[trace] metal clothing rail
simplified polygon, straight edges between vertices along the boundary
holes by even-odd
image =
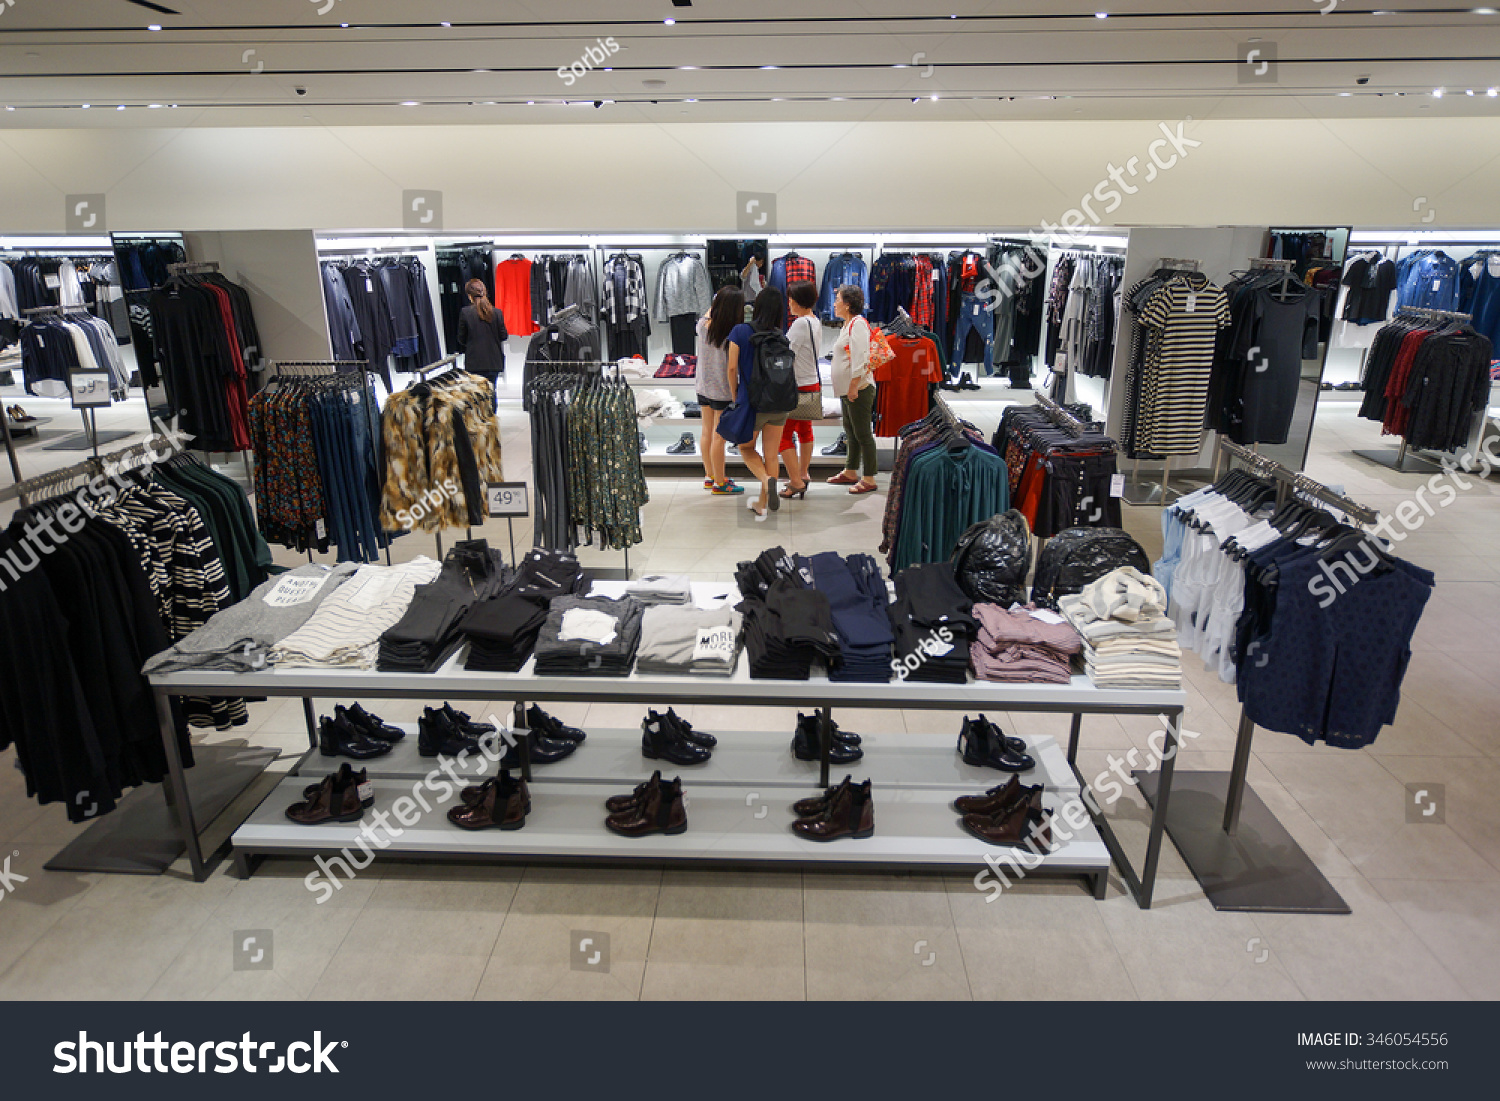
[[[1040,391],[1034,391],[1033,395],[1037,406],[1052,420],[1071,436],[1078,437],[1084,434],[1088,427],[1051,398]]]
[[[172,263],[167,266],[168,275],[206,273],[217,272],[221,269],[218,261],[199,261],[195,262]]]
[[[1201,271],[1201,262],[1197,259],[1164,257],[1160,259],[1157,265],[1157,270],[1178,270],[1196,272]]]
[[[1273,478],[1280,483],[1294,488],[1340,510],[1361,524],[1370,525],[1379,520],[1378,510],[1361,505],[1301,473],[1294,471],[1271,459],[1220,436],[1219,445],[1221,451],[1252,466],[1255,473]]]
[[[458,354],[452,354],[432,364],[416,369],[413,373],[423,379],[429,374],[437,371],[456,363],[459,358]]]
[[[1263,257],[1252,257],[1249,261],[1250,270],[1269,269],[1288,271],[1295,266],[1294,260]]]
[[[1427,308],[1405,306],[1397,308],[1396,317],[1404,314],[1446,319],[1468,321],[1472,321],[1472,314],[1459,312]]]
[[[91,478],[100,474],[118,472],[124,464],[147,453],[171,449],[171,441],[165,436],[154,436],[146,441],[84,460],[79,463],[45,473],[32,478],[18,481],[13,485],[0,491],[0,502],[18,498],[23,507],[31,504],[30,498],[38,493],[67,483],[80,477]]]

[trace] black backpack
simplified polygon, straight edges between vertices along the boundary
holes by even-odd
[[[758,413],[786,413],[795,409],[799,399],[795,374],[795,355],[784,333],[779,329],[759,330],[752,335],[753,368],[749,382],[749,403]]]

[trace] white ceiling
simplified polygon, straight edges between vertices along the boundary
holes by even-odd
[[[159,0],[181,14],[159,14],[124,0],[0,0],[0,102],[2,127],[229,126],[497,123],[990,119],[1463,117],[1500,115],[1500,98],[1486,95],[1500,80],[1500,13],[1440,3],[1406,2],[1377,16],[1368,0],[1202,0],[1190,4],[1153,0],[937,0],[937,6],[892,0],[702,0],[677,8],[668,0],[573,0],[568,3],[378,0]],[[556,74],[599,39],[611,37],[623,48],[569,86]],[[1278,55],[1278,70],[1251,81],[1237,51],[1249,43]]]

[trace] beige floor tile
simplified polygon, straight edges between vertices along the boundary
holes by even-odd
[[[1269,949],[1286,968],[1306,996],[1314,1000],[1388,1000],[1451,999],[1466,997],[1464,989],[1369,881],[1361,877],[1333,879],[1332,884],[1352,907],[1351,915],[1320,915],[1315,918],[1297,915],[1257,914],[1254,919]]]
[[[811,1000],[968,1000],[970,991],[943,879],[936,876],[832,875],[804,874],[804,926],[807,996]]]
[[[314,1000],[467,1000],[474,995],[502,926],[505,914],[470,910],[452,911],[365,907],[308,997]]]
[[[653,869],[529,868],[520,884],[475,996],[495,1000],[569,999],[588,1000],[631,1000],[639,997],[663,873]],[[584,951],[580,947],[585,939],[595,941]],[[596,951],[602,956],[597,963],[589,964]],[[601,935],[608,938],[607,958]]]
[[[1500,884],[1388,879],[1371,882],[1372,886],[1472,998],[1493,1001],[1500,997],[1500,929],[1494,917],[1500,910]]]
[[[757,874],[668,870],[664,875],[642,991],[643,999],[780,1000],[806,997],[801,875],[795,874]]]

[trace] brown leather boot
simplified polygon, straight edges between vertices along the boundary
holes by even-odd
[[[1042,791],[1041,785],[1023,786],[1020,782],[1018,776],[1013,774],[1007,783],[989,789],[983,795],[963,796],[956,798],[952,806],[961,814],[978,814],[992,817],[1006,811],[1017,802],[1028,797],[1033,790]]]
[[[661,779],[658,772],[648,784],[641,800],[631,807],[606,819],[606,827],[617,834],[628,837],[641,837],[656,833],[674,835],[686,832],[688,824],[680,777],[668,782]]]
[[[838,792],[849,787],[852,783],[852,776],[848,776],[839,784],[829,788],[821,795],[800,800],[793,804],[792,811],[799,818],[811,818],[820,817]]]
[[[491,777],[476,785],[471,785],[460,790],[460,800],[463,805],[472,806],[482,801],[488,791],[497,781],[499,777]]]
[[[498,829],[505,830],[518,830],[524,827],[530,806],[529,792],[525,782],[512,778],[508,770],[501,770],[499,777],[489,786],[480,800],[474,804],[450,808],[447,815],[452,824],[468,830]]]
[[[1050,827],[1051,814],[1043,808],[1041,788],[1035,788],[1021,801],[1015,804],[1003,813],[994,815],[968,814],[962,820],[965,828],[973,835],[990,844],[1026,847],[1043,856],[1052,850]]]
[[[606,810],[611,814],[618,814],[629,810],[639,804],[652,785],[659,785],[661,781],[661,770],[656,770],[648,780],[636,786],[630,794],[609,797],[605,802]]]
[[[871,783],[867,780],[861,784],[850,784],[837,791],[820,817],[800,819],[792,824],[793,832],[804,839],[821,842],[849,838],[863,839],[874,835],[874,812]]]
[[[365,768],[356,772],[347,764],[343,764],[338,771],[324,778],[311,796],[302,802],[294,804],[286,810],[287,817],[298,824],[315,825],[331,822],[347,823],[360,820],[363,816],[366,804],[362,801],[368,797],[373,804],[373,796]]]

